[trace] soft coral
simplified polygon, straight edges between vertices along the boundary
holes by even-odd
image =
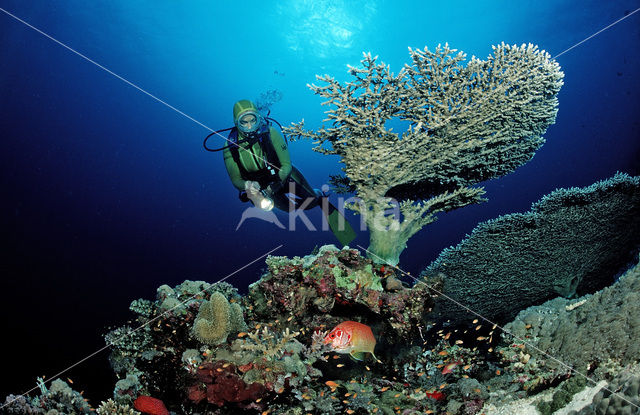
[[[206,363],[200,366],[196,374],[198,383],[192,386],[188,390],[189,399],[193,401],[197,404],[206,398],[209,403],[222,406],[227,402],[237,403],[241,407],[245,407],[250,405],[268,392],[262,384],[256,382],[248,384],[241,379],[236,372],[236,366],[221,360],[213,363]]]

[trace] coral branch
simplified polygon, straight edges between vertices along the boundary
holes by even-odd
[[[513,46],[503,44],[493,47],[493,55],[483,61],[474,57],[463,67],[466,55],[446,45],[437,47],[434,51],[408,49],[412,63],[403,67],[397,75],[369,53],[364,54],[360,68],[348,67],[353,79],[343,85],[328,75],[317,78],[324,84],[308,86],[326,100],[322,105],[330,105],[326,121],[332,124],[314,131],[306,130],[303,122],[287,127],[287,134],[314,141],[318,153],[340,155],[346,180],[336,180],[345,188],[353,189],[362,202],[350,206],[363,215],[371,233],[373,257],[380,256],[380,261],[396,264],[407,240],[423,226],[433,221],[435,214],[482,201],[482,190],[471,186],[483,181],[509,173],[532,158],[536,151],[544,142],[543,135],[547,127],[554,122],[557,111],[557,98],[563,76],[558,64],[545,52],[532,45]],[[389,196],[403,200],[401,208],[403,218],[381,220],[389,203]],[[406,129],[399,133],[393,131],[394,126]],[[383,246],[396,246],[393,250],[379,248]]]

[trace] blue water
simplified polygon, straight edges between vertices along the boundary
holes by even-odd
[[[254,219],[235,229],[244,208],[224,169],[221,154],[203,151],[202,140],[209,130],[232,126],[232,104],[239,99],[257,99],[262,93],[277,90],[283,98],[271,107],[271,115],[285,125],[303,119],[309,128],[319,128],[324,117],[320,99],[306,87],[319,74],[329,74],[342,81],[349,80],[346,65],[358,65],[363,51],[371,51],[397,72],[408,59],[407,47],[434,49],[440,42],[484,59],[491,51],[491,44],[533,42],[554,56],[640,7],[640,0],[598,1],[308,1],[91,1],[68,0],[60,2],[0,0],[0,7],[193,118],[178,113],[1,11],[0,20],[1,235],[3,353],[0,364],[4,368],[0,396],[33,388],[36,376],[54,374],[104,346],[100,335],[111,325],[121,325],[129,318],[128,305],[133,298],[153,298],[159,284],[175,285],[186,279],[216,281],[282,244],[275,254],[306,256],[316,246],[336,242],[329,232],[309,231],[300,223],[294,233]],[[413,237],[401,258],[401,268],[416,275],[444,248],[458,243],[479,222],[506,213],[527,211],[531,203],[558,187],[585,186],[620,171],[640,175],[640,11],[558,58],[565,75],[557,121],[545,135],[547,142],[530,162],[508,176],[485,183],[489,202],[448,213]],[[113,383],[104,351],[64,374],[89,397],[106,399]],[[327,182],[329,174],[339,173],[338,159],[314,153],[309,142],[296,142],[289,147],[293,161],[316,188]],[[227,279],[242,291],[259,278],[264,262],[260,261]],[[368,246],[368,236],[363,232],[352,245]],[[321,226],[319,211],[309,215],[316,227]],[[225,144],[221,139],[213,139],[212,146]]]

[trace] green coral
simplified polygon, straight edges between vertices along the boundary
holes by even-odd
[[[363,269],[354,269],[344,275],[341,268],[336,267],[332,268],[332,272],[335,278],[337,287],[349,290],[360,289],[365,288],[378,291],[382,291],[383,289],[380,277],[374,273],[371,264],[367,264]]]
[[[121,375],[133,371],[138,360],[144,357],[150,357],[144,354],[144,351],[153,351],[153,339],[149,330],[136,330],[128,325],[113,329],[104,335],[105,343],[112,349],[109,358],[111,366],[115,373]],[[154,351],[154,354],[159,352]]]
[[[223,361],[232,363],[242,369],[241,379],[248,384],[257,382],[266,386],[269,390],[281,393],[286,389],[298,390],[298,388],[304,388],[308,382],[321,376],[321,372],[312,366],[325,350],[305,346],[295,338],[301,333],[291,331],[287,328],[280,332],[266,326],[249,332],[244,336],[234,339],[230,345],[217,348],[212,358],[212,362]]]
[[[193,327],[193,333],[200,342],[210,345],[217,345],[226,341],[229,334],[235,332],[241,331],[245,329],[246,325],[244,321],[242,309],[238,303],[230,303],[224,295],[220,292],[216,291],[211,296],[210,300],[201,305]]]
[[[566,406],[572,400],[574,395],[584,389],[586,385],[586,379],[580,375],[569,379],[561,384],[554,393],[551,401],[541,401],[535,406],[542,415],[551,415],[556,411]]]
[[[34,413],[51,415],[64,414],[68,414],[87,415],[93,413],[94,409],[90,406],[81,393],[74,390],[65,382],[60,379],[56,379],[52,381],[48,390],[43,381],[39,377],[38,381],[41,393],[39,396],[34,397],[31,401],[31,406],[38,409]]]
[[[132,373],[128,373],[126,377],[117,381],[114,388],[114,398],[116,402],[123,405],[132,404],[135,396],[138,396],[144,387],[140,380],[143,376],[142,372],[134,370]]]

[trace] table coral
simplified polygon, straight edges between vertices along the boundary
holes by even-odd
[[[443,291],[445,295],[436,299],[436,310],[440,319],[449,319],[456,323],[472,319],[476,316],[466,311],[467,307],[487,318],[498,322],[511,320],[524,308],[544,302],[558,296],[569,297],[594,292],[611,284],[618,273],[634,260],[634,253],[640,244],[640,178],[619,173],[614,176],[583,188],[557,189],[534,203],[528,212],[509,214],[481,223],[457,246],[445,249],[433,263],[422,272],[422,276],[445,275]]]
[[[370,232],[370,255],[378,262],[397,264],[408,239],[426,225],[436,220],[436,214],[483,201],[483,188],[472,187],[477,183],[507,174],[531,159],[544,140],[542,136],[555,119],[557,108],[557,95],[562,85],[563,72],[549,54],[533,45],[513,46],[502,44],[493,47],[493,54],[483,61],[474,57],[464,66],[465,54],[440,44],[434,51],[408,49],[413,64],[405,65],[397,75],[369,53],[364,55],[361,68],[350,67],[351,81],[342,83],[327,75],[318,78],[325,85],[309,87],[334,107],[327,112],[331,126],[312,131],[305,130],[304,121],[285,129],[288,135],[311,139],[317,144],[316,152],[340,155],[345,176],[333,181],[343,189],[356,192],[358,199],[347,206],[361,214]],[[393,132],[393,126],[406,129],[400,133]]]
[[[604,363],[610,356],[623,365],[635,363],[640,360],[640,345],[637,340],[640,336],[640,262],[630,269],[613,285],[586,297],[586,302],[579,307],[568,311],[566,307],[570,300],[560,298],[521,311],[515,320],[505,326],[505,330],[518,338],[511,340],[511,335],[503,335],[513,343],[509,348],[513,349],[513,344],[522,344],[523,351],[533,356],[526,365],[531,366],[534,361],[546,360],[546,367],[538,370],[539,374],[553,370],[568,372],[570,366],[582,373],[592,372],[603,377]],[[525,344],[521,339],[527,339]]]

